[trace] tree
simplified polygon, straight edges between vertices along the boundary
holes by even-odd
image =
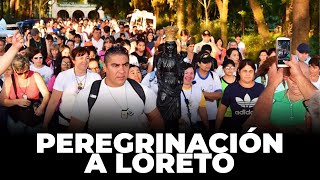
[[[185,5],[184,0],[177,0],[177,25],[179,29],[180,32],[181,30],[185,29],[185,25],[184,21],[185,15]]]
[[[229,0],[215,0],[216,4],[217,4],[220,16],[221,33],[221,37],[224,43],[223,46],[226,47],[228,39],[227,40],[228,31],[227,26],[228,10],[228,6]]]
[[[309,0],[294,0],[293,7],[293,26],[292,45],[292,50],[295,50],[300,43],[305,43],[309,44],[309,37],[310,25],[309,6]]]
[[[209,19],[209,15],[208,11],[209,13],[209,9],[211,1],[212,0],[198,0],[199,3],[203,6],[205,14],[205,23],[207,29],[208,27]]]
[[[256,0],[249,0],[249,3],[253,13],[255,21],[257,24],[258,28],[258,32],[262,37],[265,43],[266,42],[269,40],[270,35],[268,27],[267,27],[263,13],[263,11],[258,1]]]
[[[12,17],[15,13],[15,0],[10,0],[10,14]]]
[[[33,0],[29,0],[29,17],[32,17],[33,11],[33,7],[32,9],[33,4]]]
[[[193,14],[194,10],[193,12],[193,0],[187,0],[187,10],[188,14],[187,19],[187,25],[189,26],[193,24],[194,22],[194,16],[189,15],[192,14]],[[190,33],[190,28],[189,31]]]
[[[285,17],[284,26],[283,24],[284,35],[287,37],[291,37],[292,33],[292,20],[291,20],[293,8],[293,0],[287,0],[286,4]]]
[[[163,11],[164,9],[164,5],[166,4],[166,0],[151,0],[151,4],[153,8],[154,13],[157,19],[159,19],[160,15],[160,11]]]

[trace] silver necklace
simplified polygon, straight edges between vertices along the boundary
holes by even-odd
[[[297,101],[293,102],[290,100],[289,92],[287,90],[287,94],[286,92],[288,100],[290,104],[290,120],[294,120],[294,116],[293,107],[294,104],[299,102],[303,100],[303,98]]]
[[[86,82],[87,74],[86,72],[85,76],[81,81],[80,77],[79,79],[75,73],[75,69],[74,68],[74,72],[77,83],[77,86],[78,92],[83,89],[84,89],[85,84]]]
[[[112,98],[116,104],[120,107],[121,111],[121,118],[124,119],[128,119],[128,115],[131,116],[134,114],[133,112],[129,110],[128,106],[128,102],[126,90],[127,89],[125,84],[125,86],[124,89],[125,87],[126,102],[126,107],[124,108],[121,107],[123,106],[119,105],[121,104],[117,102],[108,86],[108,85],[106,86],[108,90],[109,91]]]

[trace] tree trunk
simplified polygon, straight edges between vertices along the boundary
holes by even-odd
[[[286,3],[285,15],[285,19],[283,31],[286,37],[291,37],[292,33],[292,12],[293,4],[293,0],[290,0],[290,1]]]
[[[198,0],[199,3],[203,6],[205,14],[205,23],[206,29],[208,29],[209,21],[209,13],[208,15],[209,11],[209,8],[211,0]]]
[[[14,16],[15,14],[15,0],[10,0],[10,8],[9,6],[10,11],[8,12],[10,12],[10,16]]]
[[[219,12],[220,16],[221,33],[221,37],[223,41],[224,42],[223,47],[225,47],[227,46],[228,38],[227,40],[228,30],[227,26],[228,10],[228,6],[229,0],[215,0],[218,7]]]
[[[206,29],[208,29],[208,23],[209,25],[208,21],[209,23],[208,13],[208,9],[209,11],[208,5],[206,1],[207,0],[204,0],[204,4],[205,16],[205,21]]]
[[[1,8],[0,12],[2,17],[4,15],[3,11],[4,13],[4,9],[2,8],[4,8],[4,4],[3,0],[1,0],[1,2],[0,7],[1,5],[0,9]]]
[[[14,15],[16,18],[20,17],[21,12],[19,11],[20,7],[20,0],[16,0],[15,3],[15,15]]]
[[[309,37],[310,25],[309,6],[309,0],[294,0],[293,7],[293,26],[292,45],[292,50],[295,50],[300,43],[305,43],[309,44]]]
[[[32,16],[33,11],[32,13],[33,8],[32,10],[33,3],[33,0],[29,0],[29,18],[33,17]]]
[[[159,8],[158,7],[154,7],[154,11],[156,19],[158,20],[159,18]]]
[[[192,16],[193,12],[194,12],[193,9],[193,2],[192,0],[188,0],[187,3],[187,13],[188,11],[187,15],[188,13],[187,18],[187,24],[188,26],[192,26],[193,23],[194,25],[194,16]],[[191,32],[191,29],[189,29],[189,32]]]
[[[269,38],[270,34],[264,18],[263,11],[258,1],[256,0],[249,0],[249,3],[251,8],[253,12],[254,18],[257,24],[258,28],[258,33],[261,35],[265,42],[269,40]]]
[[[177,0],[177,25],[179,29],[179,32],[184,29],[185,29],[184,19],[185,17],[185,5],[184,0]]]

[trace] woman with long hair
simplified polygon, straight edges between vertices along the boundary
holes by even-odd
[[[225,112],[226,112],[228,107],[230,107],[232,112],[232,118],[228,128],[227,131],[234,132],[241,132],[242,128],[242,124],[249,118],[252,112],[256,102],[259,96],[264,90],[264,86],[262,84],[254,82],[255,72],[255,65],[250,59],[240,61],[237,72],[237,77],[238,81],[234,83],[229,85],[225,90],[221,100],[221,104],[218,109],[217,117],[216,122],[216,129],[218,132],[224,119]]]
[[[52,76],[49,81],[48,86],[49,93],[50,92],[54,91],[53,90],[53,88],[56,78],[60,72],[66,71],[67,70],[73,67],[72,61],[70,57],[68,56],[63,56],[62,58],[58,58],[56,61],[54,68],[54,72]]]
[[[217,60],[218,66],[221,66],[225,58],[226,54],[226,50],[223,46],[223,41],[220,37],[216,39],[216,44],[218,49],[218,53],[217,51],[215,58]]]
[[[241,63],[242,57],[238,49],[234,48],[229,48],[226,52],[225,60],[226,59],[228,59],[232,60],[235,64],[235,71],[234,71],[236,74],[240,61]],[[224,73],[222,66],[221,67],[220,65],[216,71],[219,76],[220,77],[221,77],[225,74]]]

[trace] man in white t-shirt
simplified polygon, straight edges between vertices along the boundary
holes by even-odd
[[[208,30],[204,30],[206,31],[203,31],[202,36],[202,41],[196,44],[195,44],[194,48],[194,52],[197,53],[199,53],[201,50],[202,46],[208,44],[210,45],[212,49],[211,54],[212,57],[215,57],[217,52],[218,52],[218,49],[215,43],[215,41],[213,37]]]
[[[79,93],[74,104],[70,125],[70,130],[74,132],[82,132],[87,124],[88,132],[112,132],[145,131],[151,128],[155,130],[161,130],[164,126],[163,120],[156,106],[156,95],[149,89],[143,85],[135,84],[130,80],[127,80],[129,69],[129,58],[125,49],[120,46],[116,46],[106,51],[105,58],[104,67],[107,77],[100,82],[95,82],[100,84],[98,93],[94,94],[92,93],[93,85],[89,88],[85,89]],[[88,97],[95,99],[93,105],[89,108]],[[142,91],[138,92],[135,87],[139,86]],[[142,92],[144,95],[144,100],[141,96]]]
[[[91,40],[92,40],[92,45],[96,48],[97,52],[100,52],[102,50],[103,46],[103,40],[101,38],[101,30],[99,28],[95,28],[93,31],[93,36]]]
[[[242,59],[245,59],[246,48],[245,45],[241,40],[241,35],[240,34],[236,34],[235,37],[235,41],[237,42],[238,48],[239,51],[242,56]]]
[[[207,110],[210,129],[212,130],[214,129],[217,112],[217,103],[216,101],[222,97],[222,89],[221,82],[219,77],[215,72],[211,71],[210,71],[212,64],[212,58],[209,53],[203,53],[200,57],[198,62],[197,63],[199,67],[196,71],[195,77],[194,79],[193,86],[201,89],[206,100],[206,108]]]

